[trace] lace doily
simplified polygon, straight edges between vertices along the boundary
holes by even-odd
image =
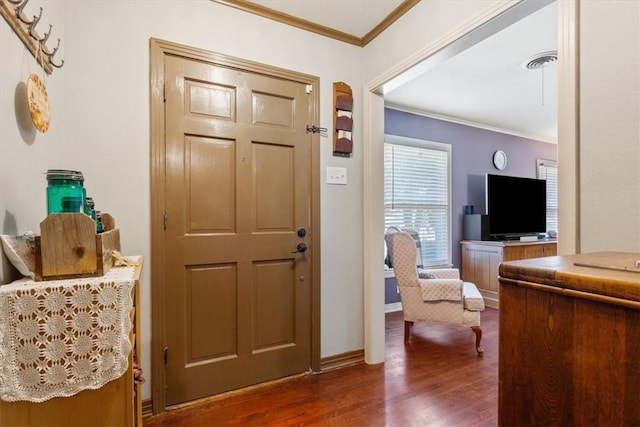
[[[100,277],[41,282],[23,281],[0,287],[0,399],[8,402],[21,401],[41,402],[56,397],[68,397],[86,389],[96,389],[121,376],[128,369],[128,356],[131,350],[129,335],[131,329],[132,291],[134,287],[135,267],[112,268],[105,276]]]

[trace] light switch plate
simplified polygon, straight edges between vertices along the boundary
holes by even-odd
[[[347,169],[339,167],[327,167],[327,172],[326,181],[328,184],[339,185],[347,185]]]

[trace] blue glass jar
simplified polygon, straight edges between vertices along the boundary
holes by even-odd
[[[48,214],[71,212],[83,212],[84,208],[86,193],[84,187],[84,178],[82,172],[67,170],[52,169],[47,171],[47,208]]]

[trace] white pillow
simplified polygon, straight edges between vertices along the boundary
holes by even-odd
[[[0,240],[1,240],[4,253],[12,264],[23,276],[27,277],[34,278],[35,264],[35,238],[33,233],[26,233],[20,236],[4,235],[0,235]]]

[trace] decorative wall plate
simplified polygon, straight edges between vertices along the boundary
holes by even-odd
[[[27,83],[28,106],[32,121],[37,130],[43,133],[48,130],[50,123],[50,113],[49,102],[44,83],[36,74],[30,74]]]

